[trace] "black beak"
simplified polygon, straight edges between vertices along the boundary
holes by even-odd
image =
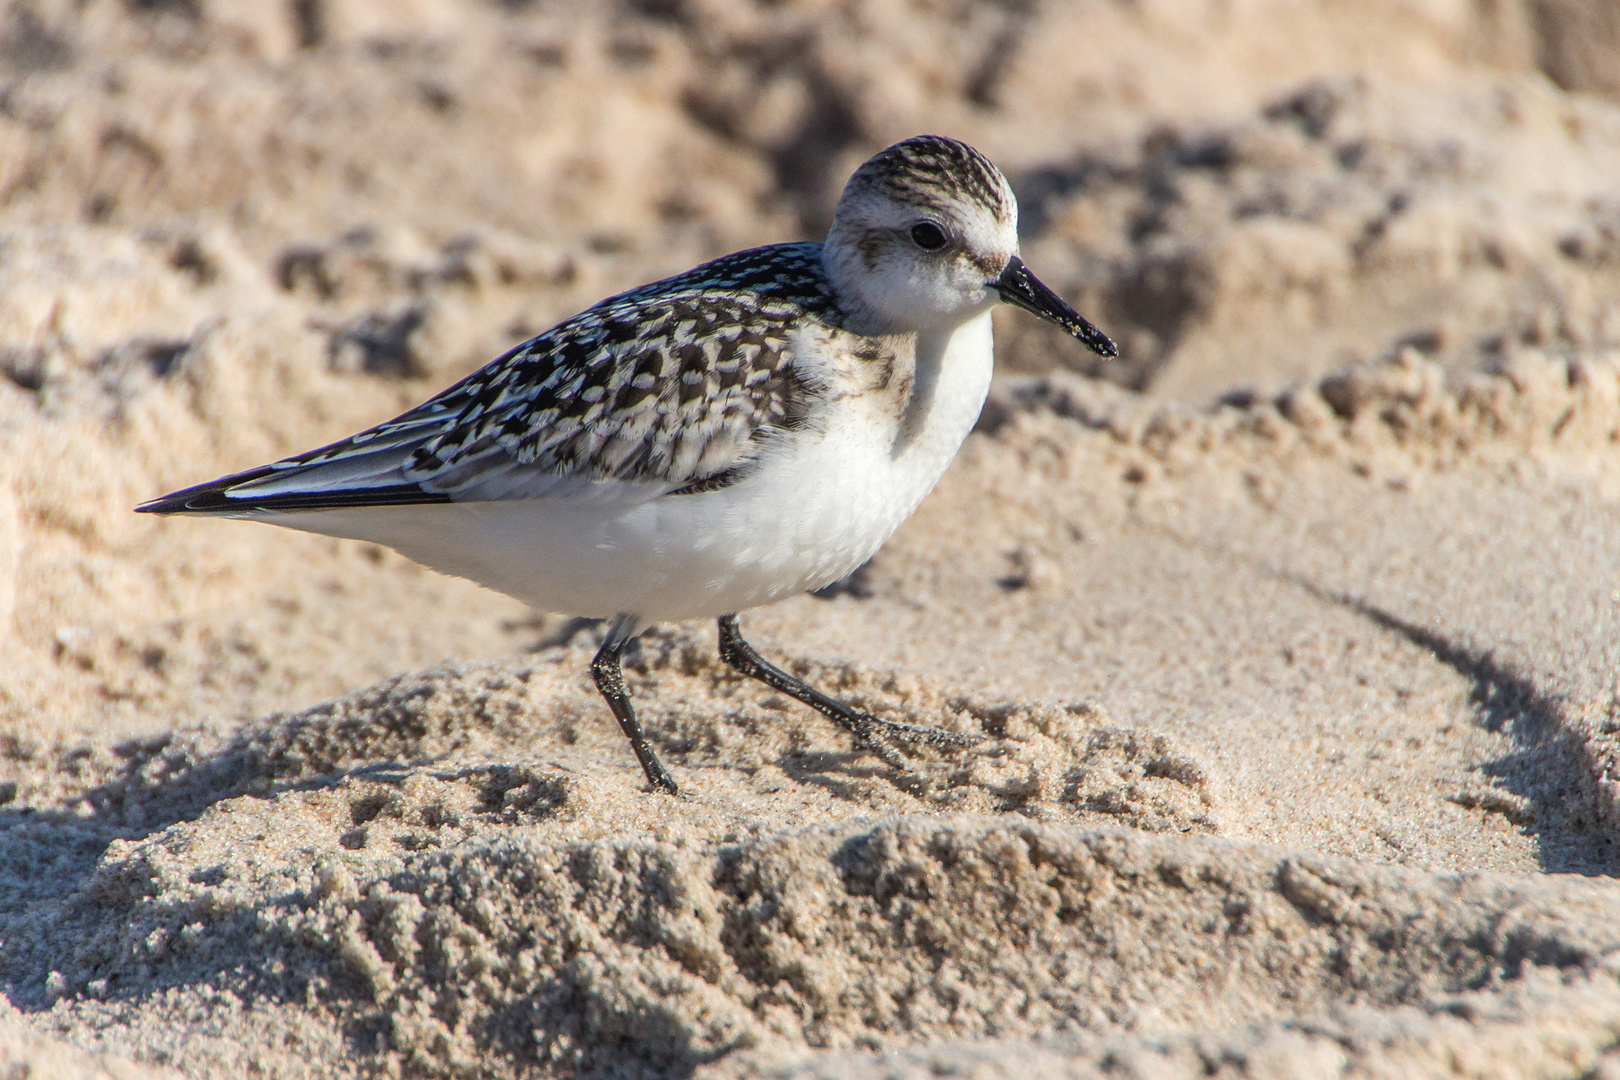
[[[997,291],[1003,301],[1029,312],[1060,327],[1104,359],[1117,358],[1118,348],[1104,333],[1076,312],[1060,297],[1037,279],[1028,269],[1019,257],[1013,256],[998,279],[990,283],[990,287]]]

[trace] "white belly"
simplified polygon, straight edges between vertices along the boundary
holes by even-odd
[[[919,343],[913,409],[901,418],[877,395],[834,401],[820,423],[776,441],[755,471],[731,487],[694,495],[651,495],[630,485],[605,486],[600,499],[556,498],[383,507],[268,515],[256,519],[297,529],[382,543],[440,572],[466,577],[543,610],[603,618],[629,612],[645,622],[718,616],[775,601],[837,580],[869,559],[926,496],[951,462],[981,410],[993,369],[989,312],[931,343]]]

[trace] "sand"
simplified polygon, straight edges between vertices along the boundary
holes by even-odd
[[[1603,0],[1004,4],[299,2],[32,3],[0,13],[0,1074],[21,1077],[767,1077],[1620,1076],[1620,108],[1620,23]],[[971,750],[921,753],[908,773],[861,754],[826,720],[723,667],[707,624],[655,627],[627,655],[629,685],[684,799],[653,795],[585,672],[602,628],[537,612],[379,549],[241,523],[137,518],[138,500],[335,438],[387,417],[595,298],[743,245],[816,235],[850,166],[889,141],[928,129],[969,138],[1004,163],[1021,197],[1025,259],[1123,344],[1109,367],[1015,312],[997,316],[999,377],[975,435],[919,513],[844,587],[743,615],[751,641],[803,677],[877,714],[982,736]]]

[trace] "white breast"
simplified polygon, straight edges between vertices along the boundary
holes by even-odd
[[[466,577],[544,610],[604,618],[629,611],[647,622],[718,616],[778,600],[835,581],[866,561],[932,489],[970,431],[984,402],[992,370],[991,321],[988,311],[951,332],[925,335],[918,340],[915,378],[904,409],[897,416],[893,396],[873,394],[837,398],[812,425],[774,441],[755,472],[732,486],[696,495],[655,494],[626,484],[592,499],[567,498],[386,507],[271,515],[259,519],[298,529],[380,542],[444,573]]]

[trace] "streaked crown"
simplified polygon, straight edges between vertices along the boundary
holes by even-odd
[[[979,151],[959,141],[939,136],[922,135],[894,144],[866,161],[850,178],[843,199],[862,194],[876,194],[923,209],[935,209],[947,214],[954,208],[974,206],[986,209],[998,220],[1016,225],[1017,207],[1010,185],[999,169]]]
[[[999,297],[991,286],[1018,253],[1016,201],[1008,181],[991,161],[972,147],[949,138],[925,134],[890,146],[864,163],[849,180],[838,205],[823,255],[828,275],[846,313],[862,332],[886,333],[948,330],[987,310]]]

